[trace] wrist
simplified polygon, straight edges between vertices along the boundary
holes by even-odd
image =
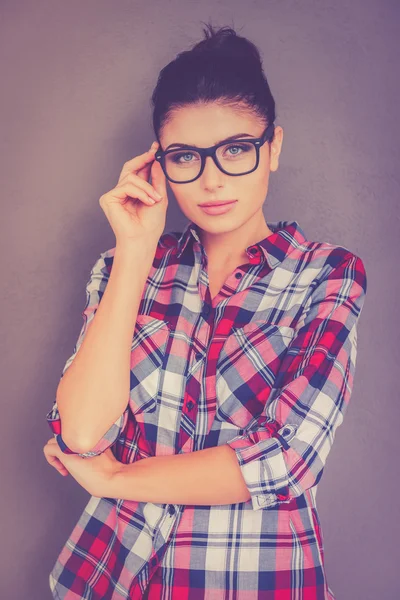
[[[139,237],[135,239],[131,239],[122,241],[116,241],[116,250],[118,249],[120,253],[136,254],[140,254],[152,252],[155,252],[159,241],[160,235],[156,239],[150,236],[145,237]]]
[[[131,242],[117,242],[115,249],[114,259],[121,263],[136,264],[147,264],[151,266],[154,259],[158,243],[158,241],[154,243],[147,241],[145,243],[138,240]]]

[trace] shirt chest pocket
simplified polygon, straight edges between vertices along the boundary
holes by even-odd
[[[235,328],[225,341],[218,358],[217,364],[216,383],[217,405],[215,418],[223,423],[233,425],[242,429],[247,427],[262,413],[273,386],[282,361],[295,334],[295,329],[285,326],[275,325],[261,321],[253,321],[243,326]]]
[[[130,407],[134,415],[155,411],[160,394],[161,377],[170,333],[170,329],[167,322],[152,317],[148,315],[138,315],[134,330],[134,334],[132,339],[130,365]]]

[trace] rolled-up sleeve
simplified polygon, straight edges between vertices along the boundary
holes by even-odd
[[[110,251],[106,251],[100,255],[91,270],[89,280],[86,285],[86,304],[82,313],[83,323],[71,356],[67,360],[64,366],[61,374],[60,381],[72,363],[79,350],[84,338],[95,315],[108,281],[109,273],[106,260]],[[128,415],[128,406],[124,412],[111,426],[100,439],[93,448],[88,451],[83,453],[75,452],[66,445],[62,437],[62,425],[56,399],[55,398],[51,409],[46,415],[46,419],[51,430],[61,450],[67,454],[77,454],[82,457],[87,457],[99,455],[112,445],[115,442],[127,423]]]
[[[270,395],[255,426],[227,443],[235,451],[242,474],[248,488],[254,510],[271,507],[301,495],[319,482],[338,427],[342,422],[351,396],[355,371],[357,344],[357,322],[361,312],[366,292],[366,274],[362,259],[347,252],[345,258],[332,265],[327,276],[316,285],[307,302],[300,323],[284,357]]]

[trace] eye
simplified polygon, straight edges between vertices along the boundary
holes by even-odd
[[[229,147],[228,146],[227,150],[238,149],[242,149],[240,145],[233,145]],[[238,152],[234,152],[234,154],[238,154]]]
[[[223,147],[224,153],[227,152],[229,156],[234,157],[249,152],[251,152],[254,147],[252,144],[248,144],[244,143],[246,144],[233,144],[226,146]],[[237,151],[231,152],[229,152],[233,149]]]
[[[176,153],[171,156],[173,162],[179,164],[191,162],[190,160],[184,160],[182,161],[180,160],[182,157],[195,156],[193,153],[189,152],[186,152],[182,153]]]

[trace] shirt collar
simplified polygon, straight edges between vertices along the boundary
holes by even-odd
[[[296,220],[282,221],[267,222],[268,227],[273,233],[258,242],[247,247],[246,252],[251,260],[255,255],[261,253],[261,261],[264,256],[271,268],[275,268],[288,255],[306,241],[305,233]],[[165,248],[173,247],[179,259],[188,244],[197,241],[202,246],[200,239],[198,226],[190,220],[182,232],[170,232],[163,235],[160,239],[161,246]]]

